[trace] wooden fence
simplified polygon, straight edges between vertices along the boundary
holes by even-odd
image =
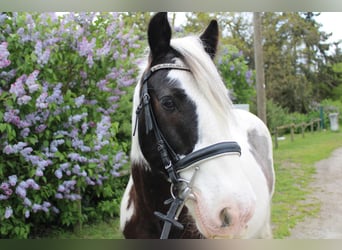
[[[275,145],[274,143],[275,148],[278,148],[278,142],[279,132],[282,130],[286,129],[290,129],[291,141],[294,141],[294,137],[295,129],[300,128],[301,128],[301,132],[303,139],[304,137],[306,128],[310,127],[310,130],[312,134],[314,131],[314,125],[316,122],[317,126],[319,132],[321,129],[321,119],[319,118],[316,119],[314,119],[307,123],[293,124],[295,123],[276,127],[274,131],[274,139]]]

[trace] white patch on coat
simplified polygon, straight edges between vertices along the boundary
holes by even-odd
[[[129,181],[127,185],[123,196],[121,201],[120,210],[120,230],[123,231],[127,222],[131,219],[133,215],[135,210],[134,208],[134,204],[132,198],[130,201],[130,196],[129,195],[131,190],[133,186],[133,180],[132,176],[130,176]]]

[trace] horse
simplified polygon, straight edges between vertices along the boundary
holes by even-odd
[[[148,36],[149,54],[145,60],[146,64],[139,77],[133,96],[131,161],[130,177],[123,195],[120,208],[120,228],[125,238],[158,238],[162,239],[175,238],[206,238],[210,239],[223,238],[272,238],[270,217],[271,203],[275,180],[273,164],[272,140],[266,125],[256,116],[247,111],[234,109],[226,88],[214,63],[214,58],[217,51],[219,36],[218,22],[214,19],[199,36],[187,36],[180,38],[171,38],[172,33],[167,14],[163,12],[153,15],[148,26]]]

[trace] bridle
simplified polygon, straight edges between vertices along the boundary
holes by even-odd
[[[170,205],[169,209],[166,215],[157,211],[153,213],[161,220],[164,221],[164,224],[160,239],[167,239],[169,235],[172,225],[182,230],[185,227],[177,220],[187,199],[194,198],[192,191],[192,185],[197,172],[199,169],[199,164],[205,161],[228,154],[228,155],[235,154],[241,155],[241,149],[237,142],[231,141],[220,142],[195,151],[186,155],[182,158],[174,151],[165,138],[157,123],[151,104],[147,81],[148,81],[154,72],[161,70],[171,70],[169,69],[181,70],[191,72],[189,68],[179,64],[171,63],[166,63],[153,66],[142,75],[142,83],[140,97],[140,103],[136,110],[136,120],[133,135],[135,135],[139,116],[142,110],[144,110],[145,119],[146,135],[153,131],[157,142],[157,148],[161,158],[164,168],[168,175],[168,179],[171,184],[170,192],[172,197],[164,202],[165,205]],[[196,170],[190,180],[185,180],[180,177],[179,173],[194,166]]]

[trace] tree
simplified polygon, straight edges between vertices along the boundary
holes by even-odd
[[[264,46],[265,50],[266,80],[267,88],[267,96],[272,99],[283,107],[288,107],[291,112],[295,111],[304,112],[308,111],[314,95],[312,90],[317,88],[317,75],[321,66],[325,63],[325,54],[329,46],[325,44],[327,36],[324,32],[319,32],[319,25],[313,21],[311,14],[286,12],[288,13],[264,13],[263,23],[264,27],[265,42]]]

